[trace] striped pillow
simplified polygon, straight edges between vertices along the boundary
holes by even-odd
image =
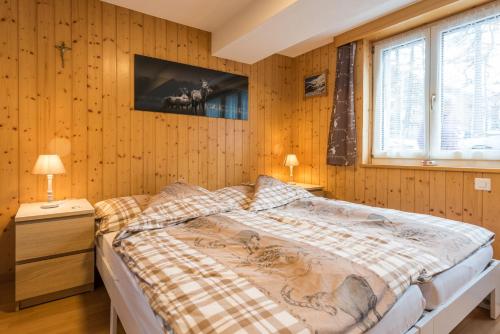
[[[220,201],[225,201],[230,203],[234,203],[234,207],[246,210],[248,209],[253,197],[254,191],[254,186],[242,185],[240,186],[232,186],[219,189],[213,192],[222,200]]]
[[[150,197],[149,195],[137,195],[133,196],[129,196],[108,199],[99,202],[94,205],[96,211],[97,231],[97,235],[103,234],[120,230],[124,226],[132,219],[142,212],[149,201]]]
[[[211,194],[211,192],[199,186],[193,185],[178,181],[170,184],[166,186],[156,195],[152,196],[148,204],[148,207],[153,207],[157,205],[160,205],[166,202],[171,201],[177,200],[189,197],[196,196],[206,195]]]
[[[257,178],[255,188],[255,192],[253,200],[250,204],[249,209],[251,211],[257,211],[269,209],[285,205],[296,200],[304,198],[313,197],[312,194],[303,188],[288,184],[269,176],[262,175]]]

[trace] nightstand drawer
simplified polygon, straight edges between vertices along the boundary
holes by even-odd
[[[16,224],[16,262],[77,251],[92,249],[94,240],[94,223],[93,216],[80,216],[55,219],[30,221]]]
[[[61,257],[19,265],[16,266],[16,301],[23,300],[55,292],[80,286],[88,284],[93,282],[94,268],[94,252],[87,252],[78,254]]]

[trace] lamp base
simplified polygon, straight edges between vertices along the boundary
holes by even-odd
[[[42,204],[39,208],[46,209],[56,208],[60,206],[60,203],[56,202],[49,202]]]

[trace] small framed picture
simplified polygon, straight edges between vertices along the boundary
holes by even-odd
[[[304,77],[304,97],[308,97],[323,96],[327,95],[327,77],[328,71],[324,71],[320,73]]]

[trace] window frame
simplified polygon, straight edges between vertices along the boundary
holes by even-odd
[[[402,154],[398,152],[397,154],[389,154],[383,151],[375,149],[380,147],[380,136],[378,135],[381,131],[381,125],[378,121],[380,118],[376,117],[377,109],[377,93],[382,89],[380,84],[376,84],[375,81],[380,83],[382,79],[382,75],[380,73],[383,68],[381,64],[383,52],[388,49],[411,43],[424,38],[425,46],[425,67],[428,67],[430,59],[429,29],[423,28],[413,30],[409,32],[392,37],[373,44],[373,77],[372,75],[373,95],[372,101],[373,109],[372,148],[372,156],[377,158],[388,159],[427,159],[427,152],[429,152],[429,129],[426,125],[424,136],[424,150],[421,152],[416,152],[409,154]],[[429,97],[429,74],[426,70],[425,77],[425,86],[424,99],[427,101]],[[429,106],[426,102],[425,109],[424,121],[427,125],[429,114]]]
[[[441,44],[442,40],[441,36],[444,32],[480,22],[496,16],[500,16],[500,10],[494,10],[485,17],[483,12],[472,14],[459,15],[454,19],[440,21],[430,27],[431,33],[431,65],[430,70],[431,74],[430,91],[430,96],[435,96],[434,109],[431,113],[431,117],[429,125],[431,135],[430,142],[429,155],[431,159],[448,160],[478,160],[491,161],[500,159],[500,150],[488,151],[489,150],[465,151],[451,151],[447,152],[439,149],[441,136],[441,123],[439,118],[441,117],[441,103],[442,93],[440,90],[441,76],[440,63],[437,61],[432,62],[433,59],[437,60],[441,58]]]
[[[413,165],[422,165],[422,161],[431,160],[440,166],[482,168],[498,168],[500,164],[500,149],[493,152],[486,150],[480,150],[476,152],[466,151],[455,151],[449,152],[438,150],[440,146],[441,108],[441,93],[438,86],[441,82],[439,64],[441,48],[441,34],[446,31],[482,21],[500,15],[500,4],[493,3],[442,19],[427,25],[377,41],[372,43],[372,63],[371,80],[372,94],[370,101],[372,108],[371,116],[372,120],[369,129],[371,141],[369,147],[371,164],[412,166]],[[381,78],[380,72],[382,68],[381,63],[382,52],[387,49],[412,42],[412,38],[417,41],[416,36],[424,36],[426,49],[425,98],[426,102],[425,129],[425,142],[423,154],[388,154],[380,150],[380,136],[381,130],[377,114],[377,96],[382,88],[380,84]]]

